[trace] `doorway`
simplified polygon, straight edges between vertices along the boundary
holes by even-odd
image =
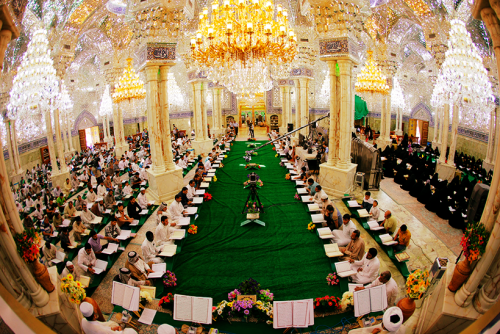
[[[426,146],[427,144],[428,138],[428,134],[429,122],[427,121],[414,119],[410,119],[409,122],[408,136],[410,140],[411,138],[412,143],[417,143],[421,145],[422,146]]]
[[[95,144],[100,142],[99,128],[98,126],[94,126],[94,127],[87,128],[79,131],[80,145],[82,150],[93,147]]]

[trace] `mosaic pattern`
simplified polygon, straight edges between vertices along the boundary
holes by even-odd
[[[342,37],[338,38],[319,40],[320,53],[320,57],[345,57],[350,56],[354,58],[359,62],[359,56],[361,49],[361,47],[351,39],[347,37]]]
[[[195,72],[197,71],[193,71],[188,73],[188,82],[191,81],[198,79],[206,79],[207,77],[207,73],[204,71]]]
[[[430,127],[434,127],[434,118],[432,117],[432,113],[430,108],[424,103],[420,102],[413,108],[410,114],[410,118],[414,119],[418,119],[431,122],[429,124]]]
[[[154,44],[148,44],[147,47],[147,59],[148,61],[153,60],[175,60],[176,56],[176,48],[175,44],[170,44],[156,43]]]
[[[76,131],[77,133],[81,126],[85,126],[81,129],[90,127],[95,126],[98,124],[96,119],[93,114],[86,110],[83,110],[78,116],[74,123],[73,130],[71,131]],[[91,124],[87,126],[87,125],[90,121]]]
[[[273,102],[273,107],[277,107],[278,108],[282,106],[281,98],[280,94],[280,90],[279,86],[274,86],[272,90]]]
[[[311,108],[310,111],[310,115],[325,115],[329,113],[331,111],[328,109],[321,109]]]
[[[290,76],[293,77],[304,76],[308,77],[313,78],[313,71],[312,69],[302,68],[295,68],[297,69],[292,69],[291,72]]]
[[[289,85],[290,86],[294,86],[294,82],[293,80],[285,79],[281,79],[277,81],[278,85],[281,86]]]
[[[178,113],[170,114],[170,119],[190,118],[193,117],[193,112],[191,111],[186,111],[188,112],[184,112]]]

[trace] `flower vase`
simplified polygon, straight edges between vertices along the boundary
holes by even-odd
[[[472,273],[472,269],[470,263],[467,259],[463,259],[465,260],[460,261],[455,267],[451,281],[448,287],[449,291],[456,292],[468,278],[471,274]]]
[[[55,287],[51,281],[47,268],[36,259],[35,261],[29,262],[32,272],[36,280],[46,291],[50,293],[50,292],[54,291]]]
[[[398,302],[397,305],[401,310],[403,314],[403,324],[414,312],[416,307],[415,300],[411,298],[407,297],[405,297]]]

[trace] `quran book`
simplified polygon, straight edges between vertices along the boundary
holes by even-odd
[[[209,173],[207,173],[207,177],[208,179],[209,177],[211,182],[211,178],[215,176],[215,173],[211,172]]]
[[[304,188],[297,188],[297,192],[300,196],[301,195],[307,194],[307,190]]]
[[[296,181],[295,181],[297,186],[304,186],[305,185],[304,181],[298,180]]]
[[[156,294],[156,287],[154,286],[149,286],[143,285],[139,287],[141,292],[144,291],[146,291],[152,297],[150,298],[155,298]],[[149,279],[149,276],[148,277]]]
[[[351,264],[347,261],[342,261],[344,262],[339,262],[335,263],[336,270],[338,275],[341,277],[347,277],[356,274],[357,272],[352,270],[351,268]]]
[[[366,209],[361,209],[357,210],[359,217],[364,218],[364,217],[368,217],[370,216]]]
[[[301,196],[301,199],[303,203],[312,203],[313,201],[312,197],[309,195],[305,196]]]
[[[176,294],[174,297],[174,309],[173,316],[174,320],[180,321],[184,321],[200,323],[205,324],[212,324],[212,306],[213,302],[212,298],[188,296]]]
[[[359,287],[363,287],[363,284],[349,283],[348,286],[349,292],[354,292],[355,290],[355,288]]]
[[[176,225],[181,226],[186,226],[190,224],[190,217],[183,217],[179,219]]]
[[[131,234],[131,230],[121,230],[120,236],[119,234],[116,239],[121,240],[125,240],[129,238],[130,238]]]
[[[105,271],[106,271],[108,263],[107,261],[97,260],[95,265],[93,269],[95,270],[95,274],[99,274]]]
[[[376,221],[372,220],[373,221],[368,221],[367,223],[369,226],[371,231],[372,230],[380,230],[384,229],[384,227],[379,225]]]
[[[187,214],[190,215],[196,214],[198,210],[198,207],[188,207],[186,210]]]
[[[137,226],[139,224],[139,220],[133,220],[132,223],[129,224],[129,226]]]
[[[353,294],[354,306],[355,317],[359,317],[372,312],[376,312],[383,311],[387,306],[387,298],[386,285],[384,284],[379,286],[354,292]]]
[[[196,190],[195,194],[198,195],[204,195],[205,194],[205,190],[203,189],[199,190]]]
[[[328,239],[333,238],[332,232],[331,231],[329,227],[325,227],[323,228],[319,228],[317,229],[319,237],[322,239]]]
[[[401,262],[409,260],[410,256],[405,252],[403,252],[395,254],[395,256],[399,263],[400,262]]]
[[[90,230],[89,229],[85,229],[83,233],[80,234],[83,236],[85,236],[90,234]]]
[[[200,184],[200,188],[207,188],[211,185],[207,182],[203,182]]]
[[[59,263],[64,261],[66,254],[62,252],[58,251],[56,253],[56,258],[50,261],[53,262],[55,264]]]
[[[350,208],[361,207],[357,201],[355,200],[351,200],[346,202],[348,203],[348,204]]]
[[[152,325],[154,318],[157,312],[156,310],[145,308],[142,313],[140,318],[137,321],[147,325]]]
[[[312,222],[315,223],[321,223],[325,222],[324,217],[322,214],[311,214]]]
[[[64,219],[61,225],[63,227],[68,227],[70,225],[71,221],[67,219]]]
[[[320,209],[318,205],[316,204],[307,204],[308,206],[309,211],[312,212],[316,211],[320,211]]]
[[[325,244],[324,246],[326,255],[329,257],[336,257],[343,256],[343,254],[339,249],[338,244],[334,243],[336,244]]]
[[[202,204],[203,202],[203,197],[194,197],[192,201],[194,205],[195,204]]]
[[[108,243],[108,244],[107,248],[102,251],[103,254],[107,254],[109,255],[114,253],[117,252],[119,244],[115,243]]]
[[[59,232],[58,231],[54,231],[52,235],[50,236],[54,238],[58,236]]]
[[[185,238],[186,234],[186,230],[184,229],[179,229],[177,230],[171,234],[170,239],[173,240],[180,240],[184,238]]]
[[[79,280],[83,287],[86,288],[89,286],[90,281],[90,277],[82,275],[81,275]]]
[[[305,328],[314,325],[314,314],[313,299],[308,299],[304,300],[284,301],[273,301],[273,329],[286,328]]]
[[[122,307],[130,311],[138,311],[139,309],[140,292],[140,288],[131,286],[114,281],[113,282],[111,303]]]
[[[148,210],[146,209],[142,210],[141,211],[139,214],[142,215],[147,215],[148,214]]]
[[[157,255],[162,256],[171,257],[175,255],[177,250],[177,245],[164,245],[160,253]]]
[[[393,238],[388,234],[383,234],[379,236],[381,240],[384,245],[392,245],[397,244],[397,242],[393,240]]]

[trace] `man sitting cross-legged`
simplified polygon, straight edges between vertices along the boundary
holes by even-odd
[[[351,240],[347,246],[348,247],[340,247],[339,250],[345,255],[339,259],[343,261],[352,259],[355,260],[361,260],[363,256],[365,247],[364,241],[360,237],[360,230],[354,230],[351,235]]]
[[[351,264],[351,268],[353,271],[357,271],[357,274],[351,276],[352,281],[356,283],[364,284],[372,282],[378,275],[380,267],[380,262],[377,256],[377,250],[374,248],[370,248],[360,261],[356,261],[353,259],[348,260]]]

